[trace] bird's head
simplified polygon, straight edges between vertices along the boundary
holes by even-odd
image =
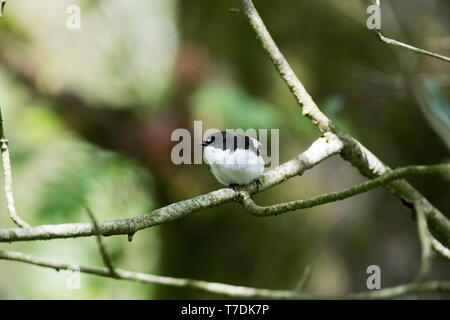
[[[204,147],[211,145],[215,145],[222,142],[224,140],[222,132],[217,132],[215,133],[214,133],[209,136],[203,141],[200,144]]]

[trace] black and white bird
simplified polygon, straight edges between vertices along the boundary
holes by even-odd
[[[243,135],[234,135],[225,131],[214,133],[201,143],[204,148],[204,155],[205,159],[209,165],[213,174],[219,182],[225,185],[233,187],[239,185],[246,185],[254,181],[259,182],[259,178],[262,174],[264,170],[264,161],[260,154],[261,143],[256,139]]]

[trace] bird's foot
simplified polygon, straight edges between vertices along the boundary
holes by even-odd
[[[259,179],[261,178],[256,178],[258,179],[253,180],[249,185],[253,183],[257,184],[256,185],[257,190],[259,191],[259,189],[262,184],[261,180]],[[232,183],[228,185],[230,186],[229,187],[233,189],[235,191],[237,191],[237,188],[243,186],[243,185]]]
[[[259,179],[261,178],[258,178],[254,180],[254,182],[256,185],[257,190],[259,191],[259,189],[262,184],[261,180]]]

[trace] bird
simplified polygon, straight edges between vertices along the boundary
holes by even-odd
[[[217,180],[222,184],[231,187],[241,186],[256,182],[259,187],[260,182],[259,178],[264,173],[264,160],[260,155],[261,142],[255,139],[242,134],[236,135],[226,131],[220,131],[212,134],[200,143],[204,148],[204,156],[207,163],[210,167],[211,171]]]

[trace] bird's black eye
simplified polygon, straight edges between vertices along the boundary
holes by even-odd
[[[215,137],[213,136],[211,136],[209,142],[210,143],[212,143],[215,139]]]

